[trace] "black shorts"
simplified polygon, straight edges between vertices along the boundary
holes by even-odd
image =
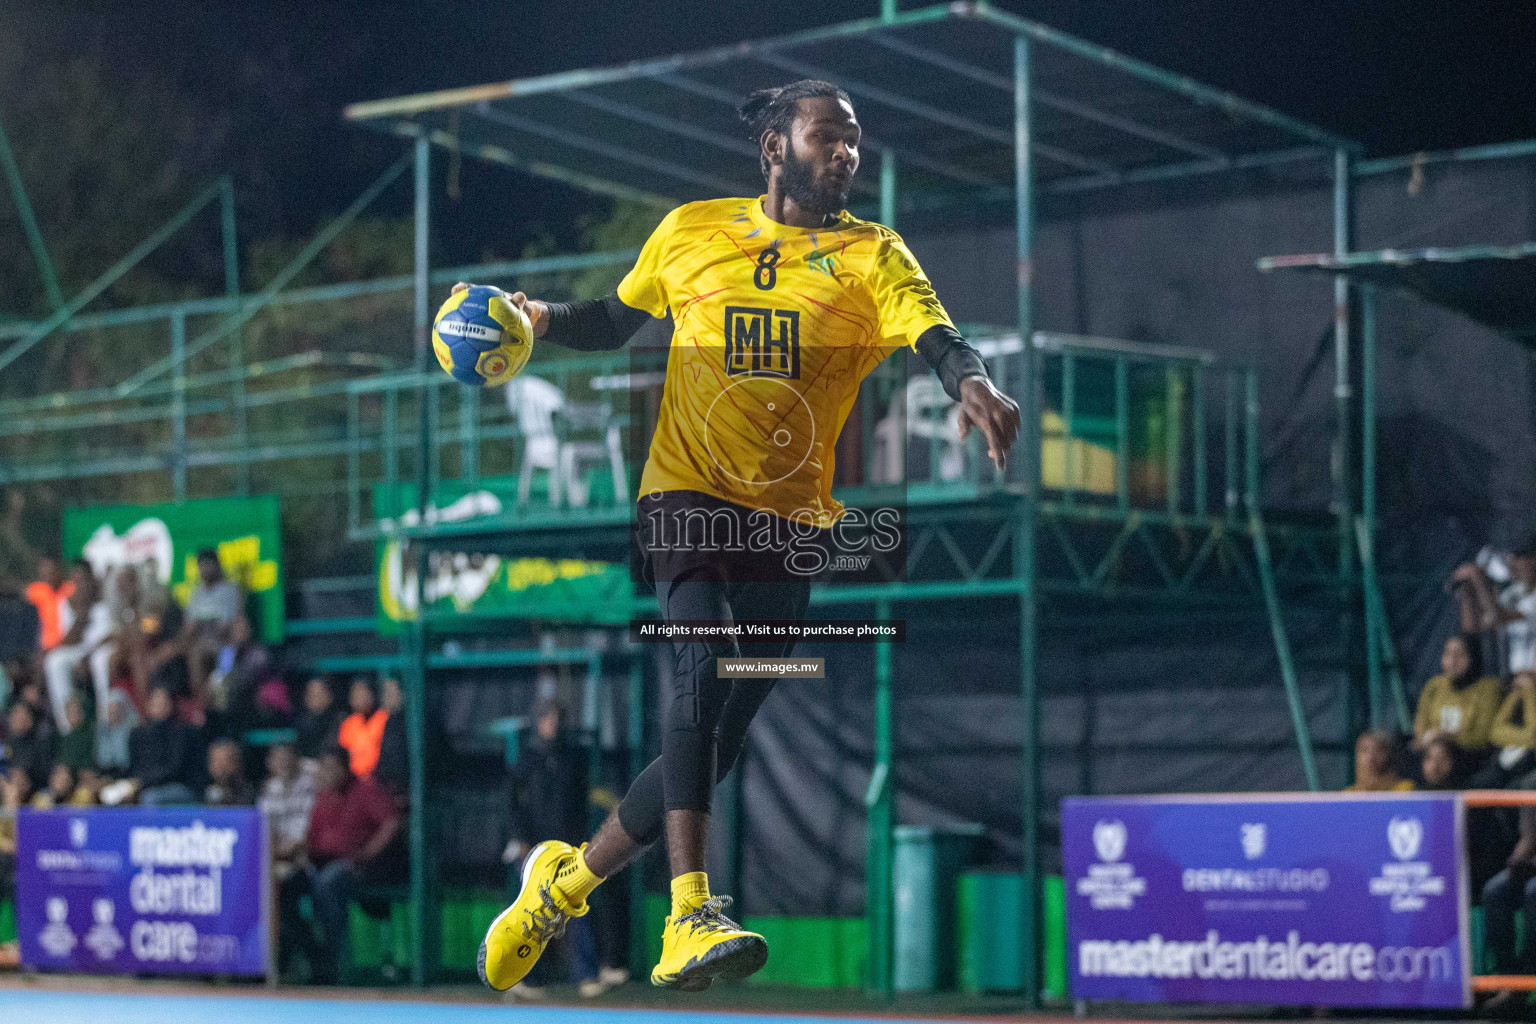
[[[676,489],[645,496],[638,501],[632,548],[633,578],[660,586],[702,576],[731,585],[750,583],[801,583],[807,587],[827,568],[828,531],[803,522],[793,522],[766,510],[754,510],[701,492]]]

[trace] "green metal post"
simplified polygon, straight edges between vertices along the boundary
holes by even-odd
[[[1118,507],[1122,515],[1129,511],[1129,468],[1130,454],[1129,421],[1129,362],[1123,355],[1116,355],[1114,365],[1116,440],[1115,486]]]
[[[240,290],[235,212],[235,199],[232,179],[227,175],[220,179],[221,219],[226,296],[234,306],[239,304]],[[232,382],[231,395],[235,442],[242,451],[247,447],[248,431],[244,374],[237,374]],[[229,363],[232,370],[238,370],[244,364],[243,329],[237,329],[231,334]],[[249,496],[251,484],[250,465],[249,460],[241,460],[236,466],[237,492],[240,496]]]
[[[1383,628],[1374,561],[1374,543],[1376,527],[1376,512],[1375,331],[1375,297],[1373,288],[1368,285],[1361,290],[1361,357],[1362,369],[1361,392],[1361,519],[1364,526],[1359,544],[1362,573],[1365,580],[1365,620],[1369,720],[1372,728],[1381,728],[1386,722],[1386,710],[1382,684],[1381,650],[1376,640]]]
[[[1360,602],[1356,586],[1357,575],[1352,484],[1354,460],[1352,440],[1352,383],[1350,286],[1347,278],[1340,274],[1334,278],[1335,398],[1336,435],[1331,457],[1334,486],[1334,506],[1338,536],[1337,558],[1339,607],[1338,630],[1343,662],[1342,685],[1345,691],[1346,731],[1352,735],[1355,725],[1353,706],[1359,685],[1356,620]],[[1347,255],[1352,244],[1352,155],[1347,149],[1335,149],[1333,173],[1333,247],[1335,258]],[[1369,714],[1376,715],[1379,704],[1379,691],[1376,698],[1369,698]],[[1367,631],[1367,648],[1373,642]]]
[[[894,21],[897,15],[898,5],[897,0],[881,0],[881,18],[885,21]],[[886,222],[888,227],[890,222]]]
[[[631,785],[645,768],[645,713],[644,662],[638,657],[633,657],[629,668],[627,694],[627,727],[626,732],[628,781]],[[641,977],[651,966],[646,958],[646,943],[644,906],[645,886],[645,872],[637,862],[629,869],[630,931],[630,965],[633,976]]]
[[[410,923],[415,942],[410,972],[411,985],[424,988],[431,975],[429,959],[435,951],[433,920],[430,905],[429,865],[425,749],[425,690],[427,683],[428,634],[423,605],[423,581],[426,569],[426,559],[419,543],[411,545],[407,554],[415,612],[402,633],[406,668],[407,730],[410,802],[409,827]]]
[[[1262,589],[1304,775],[1309,790],[1315,792],[1320,788],[1312,748],[1311,740],[1275,582],[1267,536],[1260,508],[1257,376],[1251,369],[1247,376],[1246,444],[1245,455],[1246,499],[1249,527],[1253,540]]]
[[[890,642],[880,639],[875,648],[875,745],[871,779],[865,798],[867,814],[866,895],[868,984],[870,993],[887,999],[894,998],[894,836],[895,818],[894,765],[894,704]],[[876,603],[876,619],[890,618],[890,603],[882,600]]]
[[[171,317],[171,342],[172,356],[175,364],[172,397],[172,469],[174,502],[180,503],[186,500],[186,480],[187,458],[185,379],[185,315],[179,311]]]
[[[354,390],[347,393],[347,519],[349,532],[361,528],[361,423],[360,394]]]
[[[460,474],[465,486],[472,487],[478,485],[479,469],[479,404],[480,388],[464,385],[459,388],[460,468]]]
[[[1069,508],[1075,504],[1076,479],[1076,463],[1073,442],[1074,438],[1073,421],[1075,414],[1075,357],[1070,351],[1062,352],[1062,413],[1063,425],[1062,434],[1063,456],[1063,505]]]
[[[1022,344],[1020,389],[1017,396],[1023,419],[1021,462],[1026,488],[1016,516],[1014,544],[1014,576],[1019,589],[1020,623],[1020,693],[1025,722],[1021,750],[1023,785],[1022,827],[1023,893],[1021,904],[1021,936],[1022,976],[1026,1006],[1038,1009],[1042,989],[1039,952],[1041,871],[1039,856],[1039,823],[1041,799],[1040,712],[1036,675],[1035,527],[1041,488],[1040,442],[1041,420],[1038,365],[1033,339],[1033,279],[1034,187],[1032,157],[1031,91],[1031,39],[1020,33],[1014,40],[1014,134],[1018,329]]]
[[[1183,384],[1177,364],[1170,364],[1165,367],[1165,441],[1166,509],[1169,516],[1176,519],[1181,513],[1181,479],[1182,417],[1183,413],[1182,400]]]
[[[1190,363],[1191,402],[1190,429],[1192,439],[1193,479],[1193,514],[1202,517],[1208,515],[1207,500],[1207,461],[1205,401],[1205,367],[1198,363]]]
[[[430,327],[430,311],[428,307],[429,267],[428,245],[430,180],[430,143],[424,135],[417,138],[414,151],[414,269],[413,292],[414,367],[419,375],[426,370]],[[424,379],[418,386],[418,413],[419,439],[416,462],[416,491],[418,510],[423,516],[432,505],[432,456],[436,443],[435,402],[437,389],[426,384]]]
[[[15,208],[20,220],[46,293],[50,308],[56,311],[63,307],[64,300],[50,256],[38,225],[15,157],[2,123],[0,123],[0,165],[7,177]]]
[[[1226,519],[1230,523],[1236,520],[1239,501],[1237,404],[1236,391],[1236,371],[1228,369],[1224,375],[1224,431],[1225,487],[1224,503]]]
[[[380,452],[383,465],[384,491],[392,515],[398,515],[406,507],[399,493],[398,393],[397,388],[391,387],[383,393],[383,406],[381,428]],[[373,518],[381,518],[376,507]]]

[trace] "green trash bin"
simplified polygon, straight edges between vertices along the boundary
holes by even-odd
[[[946,826],[902,826],[894,829],[894,988],[902,992],[954,990],[956,983],[955,933],[956,881],[961,869],[975,858],[985,830],[978,823]]]

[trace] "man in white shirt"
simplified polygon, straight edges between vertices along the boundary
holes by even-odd
[[[114,648],[110,641],[114,632],[108,605],[101,598],[99,583],[88,564],[82,561],[73,566],[70,577],[75,589],[68,599],[73,619],[59,645],[44,656],[43,667],[51,707],[61,734],[70,729],[65,706],[72,691],[74,672],[89,658],[95,683],[97,713],[105,713],[109,683],[107,664]]]

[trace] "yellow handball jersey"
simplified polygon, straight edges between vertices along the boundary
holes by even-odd
[[[930,327],[953,324],[910,251],[894,230],[841,213],[833,226],[805,230],[769,220],[759,199],[730,198],[690,203],[672,211],[655,230],[616,293],[625,304],[660,318],[670,310],[675,324],[657,427],[640,484],[640,494],[693,489],[745,506],[830,527],[843,508],[832,497],[834,446],[864,377],[896,347],[913,344]]]

